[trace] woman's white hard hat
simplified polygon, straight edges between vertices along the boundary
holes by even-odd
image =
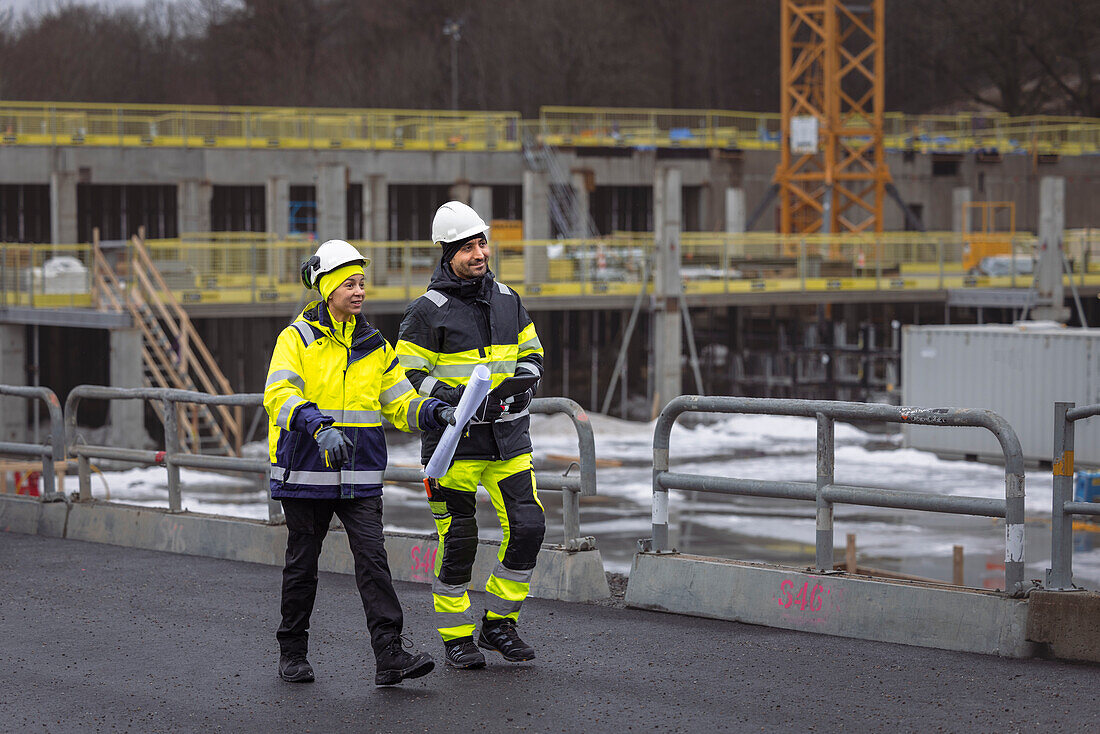
[[[369,265],[370,260],[362,255],[356,248],[346,241],[337,239],[332,239],[321,244],[314,255],[303,263],[301,271],[301,280],[305,288],[310,289],[317,288],[320,277],[327,273],[354,262],[361,262],[364,268]]]

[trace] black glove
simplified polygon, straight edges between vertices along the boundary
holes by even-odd
[[[475,412],[475,416],[479,421],[491,423],[499,419],[506,409],[500,399],[488,395],[482,402]]]
[[[448,425],[456,425],[455,408],[441,401],[437,401],[433,408],[432,414],[436,424],[436,429],[444,429]]]
[[[508,398],[504,402],[508,413],[513,414],[519,413],[526,409],[530,404],[533,398],[533,390],[529,388],[523,392]]]
[[[430,396],[453,406],[457,406],[465,389],[464,386],[451,386],[441,382],[436,385]]]
[[[314,435],[326,467],[338,469],[351,461],[354,445],[341,431],[330,426],[324,426]]]

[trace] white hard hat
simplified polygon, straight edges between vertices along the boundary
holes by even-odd
[[[434,243],[450,243],[463,240],[475,235],[483,233],[488,234],[489,227],[471,207],[461,202],[451,201],[442,205],[437,211],[433,220],[432,229],[432,239]]]
[[[310,289],[317,288],[321,276],[336,269],[353,262],[361,262],[365,268],[371,261],[359,253],[356,248],[344,240],[332,239],[321,244],[314,255],[303,263],[301,271],[301,280],[305,288]]]

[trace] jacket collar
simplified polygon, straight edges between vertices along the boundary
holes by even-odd
[[[335,334],[333,321],[324,301],[314,301],[307,305],[297,320],[304,321],[322,334],[330,337],[347,346],[344,341]],[[354,349],[360,348],[375,335],[379,334],[378,330],[371,325],[362,314],[356,314],[355,319],[355,326],[352,332],[350,347]]]
[[[478,299],[488,301],[495,282],[495,277],[491,270],[487,269],[485,275],[474,279],[462,279],[455,274],[449,263],[442,262],[436,267],[428,289],[437,290],[467,300]]]

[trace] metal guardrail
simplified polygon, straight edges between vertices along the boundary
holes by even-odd
[[[59,411],[54,425],[66,427],[60,454],[67,443],[69,454],[77,458],[79,478],[79,500],[91,500],[90,459],[104,459],[164,466],[168,473],[169,512],[179,512],[183,509],[178,468],[186,467],[257,474],[257,487],[266,493],[270,474],[269,459],[215,456],[182,452],[179,434],[179,403],[262,407],[263,394],[249,393],[224,396],[169,388],[121,388],[81,384],[71,391],[66,401],[63,422]],[[165,450],[159,451],[86,444],[78,442],[77,415],[80,403],[84,399],[137,399],[161,402],[165,437]],[[562,491],[564,536],[563,547],[567,550],[584,550],[596,547],[594,538],[580,536],[579,497],[596,495],[595,449],[592,428],[585,411],[574,401],[564,398],[540,398],[532,401],[529,411],[543,414],[564,413],[570,417],[578,433],[579,455],[578,474],[570,477],[569,470],[563,475],[536,471],[535,478],[540,491]],[[422,472],[417,468],[388,466],[384,473],[384,480],[420,484]],[[281,504],[268,499],[269,523],[282,522]],[[34,388],[10,388],[0,385],[0,393],[3,388],[30,390]],[[1,452],[7,444],[0,444]]]
[[[55,393],[49,388],[5,385],[0,385],[0,395],[37,399],[46,403],[50,416],[50,444],[10,442],[0,441],[0,455],[11,455],[26,456],[41,459],[44,490],[41,498],[42,502],[69,501],[63,490],[57,491],[54,462],[64,461],[65,453],[64,424],[60,403]]]
[[[181,512],[182,508],[179,468],[186,467],[228,471],[239,471],[259,474],[257,482],[258,488],[266,491],[270,467],[269,460],[240,457],[203,455],[182,451],[180,436],[180,404],[247,406],[261,406],[263,395],[258,393],[218,395],[168,388],[123,388],[89,385],[79,385],[68,394],[65,407],[65,426],[69,454],[78,459],[79,497],[81,501],[91,500],[90,459],[105,459],[163,466],[167,469],[169,512]],[[85,399],[113,400],[118,399],[131,399],[159,401],[165,434],[165,449],[160,451],[78,443],[77,416],[80,402]],[[269,520],[276,521],[281,514],[279,506],[269,500]]]
[[[815,561],[818,572],[833,570],[833,504],[838,503],[1006,518],[1005,588],[1012,596],[1024,595],[1024,472],[1022,450],[1016,433],[1002,417],[988,410],[949,408],[923,408],[830,401],[682,396],[673,399],[661,412],[654,431],[652,538],[641,541],[645,551],[669,552],[668,515],[668,489],[678,489],[736,495],[806,500],[817,503]],[[962,496],[951,496],[859,486],[838,485],[834,481],[834,422],[839,419],[941,426],[968,426],[988,429],[997,438],[1005,458],[1005,500]],[[703,412],[784,415],[817,418],[817,483],[729,478],[669,472],[669,450],[671,429],[677,417],[684,412]]]
[[[1072,515],[1085,515],[1100,516],[1100,503],[1074,501],[1073,494],[1075,427],[1077,421],[1100,415],[1100,403],[1075,408],[1072,402],[1056,402],[1054,406],[1054,439],[1052,469],[1053,478],[1051,567],[1046,573],[1046,588],[1052,590],[1066,590],[1075,589],[1072,580]]]

